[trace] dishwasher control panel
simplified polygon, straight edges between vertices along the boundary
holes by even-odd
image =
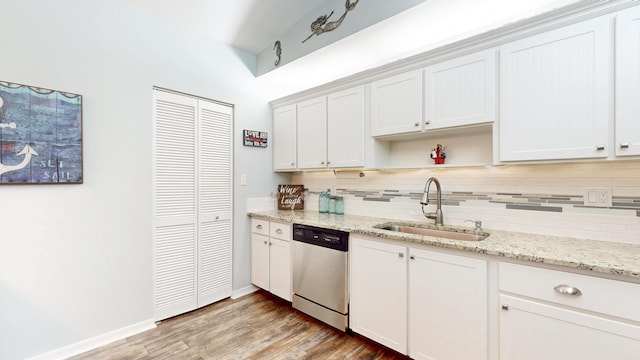
[[[341,251],[348,251],[348,232],[299,224],[293,224],[293,240],[299,241],[316,245]]]

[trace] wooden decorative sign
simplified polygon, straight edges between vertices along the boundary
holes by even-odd
[[[304,185],[278,185],[278,210],[304,210]]]
[[[267,143],[268,134],[267,132],[252,130],[243,130],[243,145],[246,146],[267,148]]]

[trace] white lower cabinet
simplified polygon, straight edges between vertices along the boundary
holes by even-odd
[[[353,331],[403,354],[407,354],[407,267],[406,260],[407,248],[403,246],[379,242],[352,235],[350,239],[350,327]]]
[[[533,359],[594,359],[637,359],[640,352],[640,329],[638,301],[640,297],[640,285],[636,284],[515,264],[499,263],[500,308],[500,360],[516,359],[520,360]]]
[[[350,327],[353,331],[415,359],[487,359],[487,261],[428,250],[387,243],[352,235],[350,251],[350,284],[351,288],[350,315]]]
[[[291,301],[291,283],[292,279],[291,270],[291,249],[290,245],[291,237],[291,224],[286,223],[270,222],[266,220],[252,219],[251,224],[252,228],[251,241],[251,261],[252,265],[251,274],[251,280],[253,284],[278,296],[288,301]]]
[[[487,270],[487,261],[483,260],[421,249],[409,248],[409,255],[408,317],[409,329],[409,356],[414,359],[442,360],[447,359],[487,359],[488,346],[487,313],[488,309]]]

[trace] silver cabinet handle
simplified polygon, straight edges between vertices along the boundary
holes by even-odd
[[[628,149],[629,147],[629,143],[621,143],[620,146],[621,149]]]
[[[559,293],[568,295],[573,296],[578,296],[582,295],[582,292],[577,288],[569,285],[563,284],[561,284],[554,287],[554,290]]]
[[[601,151],[605,150],[605,145],[603,144],[599,144],[601,145],[597,145],[596,148],[597,151]]]
[[[401,259],[402,258],[404,257],[404,253],[398,253],[398,255]]]
[[[260,230],[264,227],[260,224],[259,224],[255,227]]]
[[[283,230],[278,228],[278,229],[275,230],[275,233],[278,234],[282,234],[283,232]]]

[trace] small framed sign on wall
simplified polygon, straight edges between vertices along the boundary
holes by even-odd
[[[268,136],[267,132],[260,131],[254,130],[248,130],[244,129],[243,132],[243,146],[267,148],[267,140]]]

